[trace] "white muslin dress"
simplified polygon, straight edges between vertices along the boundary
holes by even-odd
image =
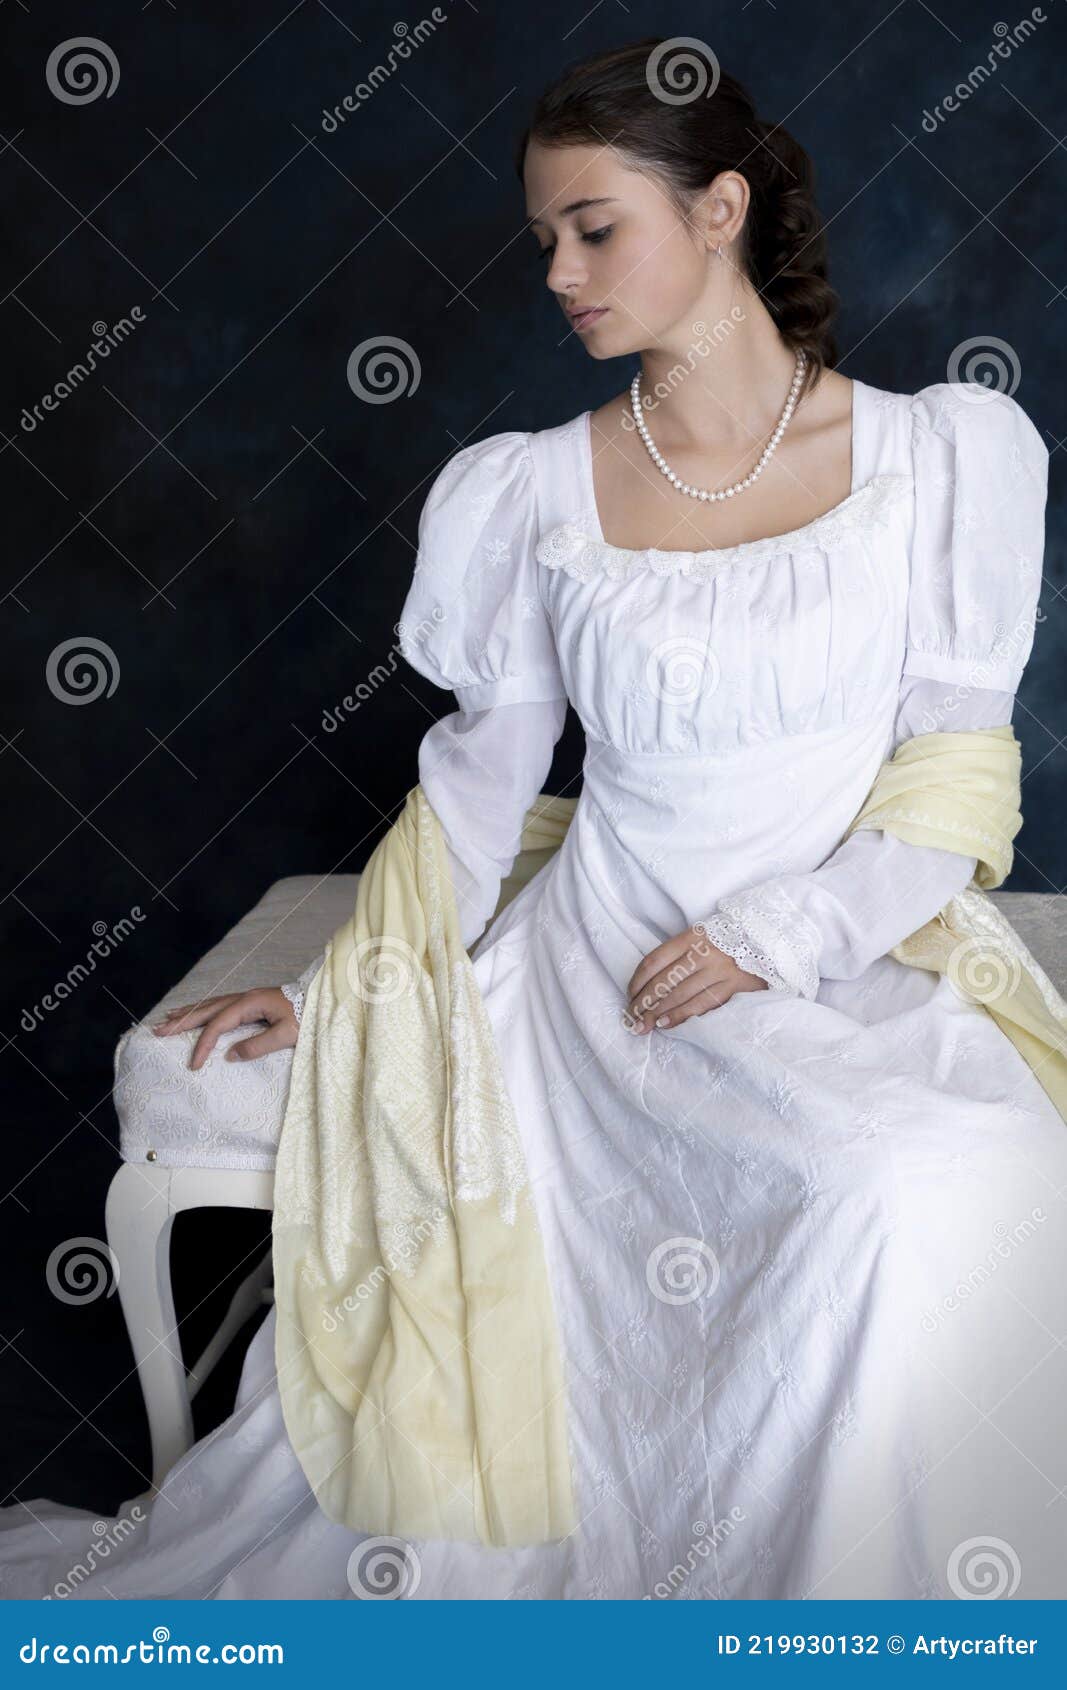
[[[115,1523],[41,1499],[0,1512],[0,1589],[5,1595],[456,1599],[1067,1598],[1066,1126],[1033,1072],[976,999],[944,976],[905,966],[886,954],[970,881],[974,860],[865,829],[840,843],[882,764],[909,734],[1006,722],[1031,648],[1041,581],[1048,452],[1016,400],[957,382],[902,394],[854,383],[852,490],[839,506],[796,531],[722,550],[632,553],[605,541],[594,499],[589,411],[542,432],[505,431],[460,451],[437,476],[422,512],[418,559],[398,629],[404,656],[459,703],[424,735],[418,775],[445,829],[461,915],[521,1131],[560,1328],[578,1527],[561,1541],[506,1550],[439,1540],[383,1543],[332,1524],[317,1506],[286,1438],[274,1373],[272,1310],[248,1347],[234,1414],[182,1458],[134,1528],[85,1576],[67,1574]],[[635,1035],[624,1023],[627,981],[653,948],[703,918],[715,943],[768,983],[673,1028]],[[526,809],[543,787],[570,700],[588,742],[578,807],[561,849],[492,921]]]

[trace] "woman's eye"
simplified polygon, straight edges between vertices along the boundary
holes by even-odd
[[[613,226],[609,225],[582,235],[580,239],[591,244],[601,244],[612,232]],[[540,249],[537,262],[549,259],[555,250],[554,244]]]

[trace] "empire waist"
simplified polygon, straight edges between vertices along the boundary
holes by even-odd
[[[681,755],[629,751],[589,738],[583,768],[583,791],[576,820],[612,835],[616,846],[645,864],[654,879],[673,880],[673,867],[717,857],[733,859],[734,878],[739,857],[751,862],[750,882],[767,873],[810,873],[836,848],[867,796],[883,761],[890,753],[892,719],[881,716],[841,731],[779,738],[718,755],[703,752]]]

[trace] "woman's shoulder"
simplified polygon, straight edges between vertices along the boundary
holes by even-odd
[[[1017,461],[1020,457],[1035,467],[1047,466],[1048,452],[1040,432],[1021,402],[1006,390],[974,381],[942,380],[928,384],[907,397],[914,449],[920,454],[924,448],[934,449],[937,441],[946,441],[957,450],[991,457],[1009,455]]]
[[[511,474],[529,457],[529,433],[513,429],[500,431],[462,445],[447,458],[435,476],[435,485],[455,479],[464,474]]]
[[[456,523],[462,527],[485,517],[494,506],[502,503],[522,508],[532,490],[532,467],[529,435],[519,430],[506,430],[462,445],[433,474],[423,502],[420,523],[422,529],[440,529]]]
[[[560,441],[585,426],[587,417],[605,419],[605,432],[607,416],[613,405],[619,412],[620,402],[616,400],[594,412],[584,409],[557,423],[533,430],[511,429],[500,431],[464,445],[455,452],[444,466],[506,464],[528,453],[532,444]]]
[[[496,432],[462,446],[447,459],[434,478],[433,492],[440,494],[464,484],[510,483],[518,487],[530,478],[535,461],[551,462],[554,452],[567,451],[586,424],[587,412],[583,410],[562,422],[536,430],[509,429]]]

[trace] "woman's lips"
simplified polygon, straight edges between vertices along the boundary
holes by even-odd
[[[597,321],[606,313],[608,308],[592,308],[571,315],[570,320],[572,327],[579,331]]]

